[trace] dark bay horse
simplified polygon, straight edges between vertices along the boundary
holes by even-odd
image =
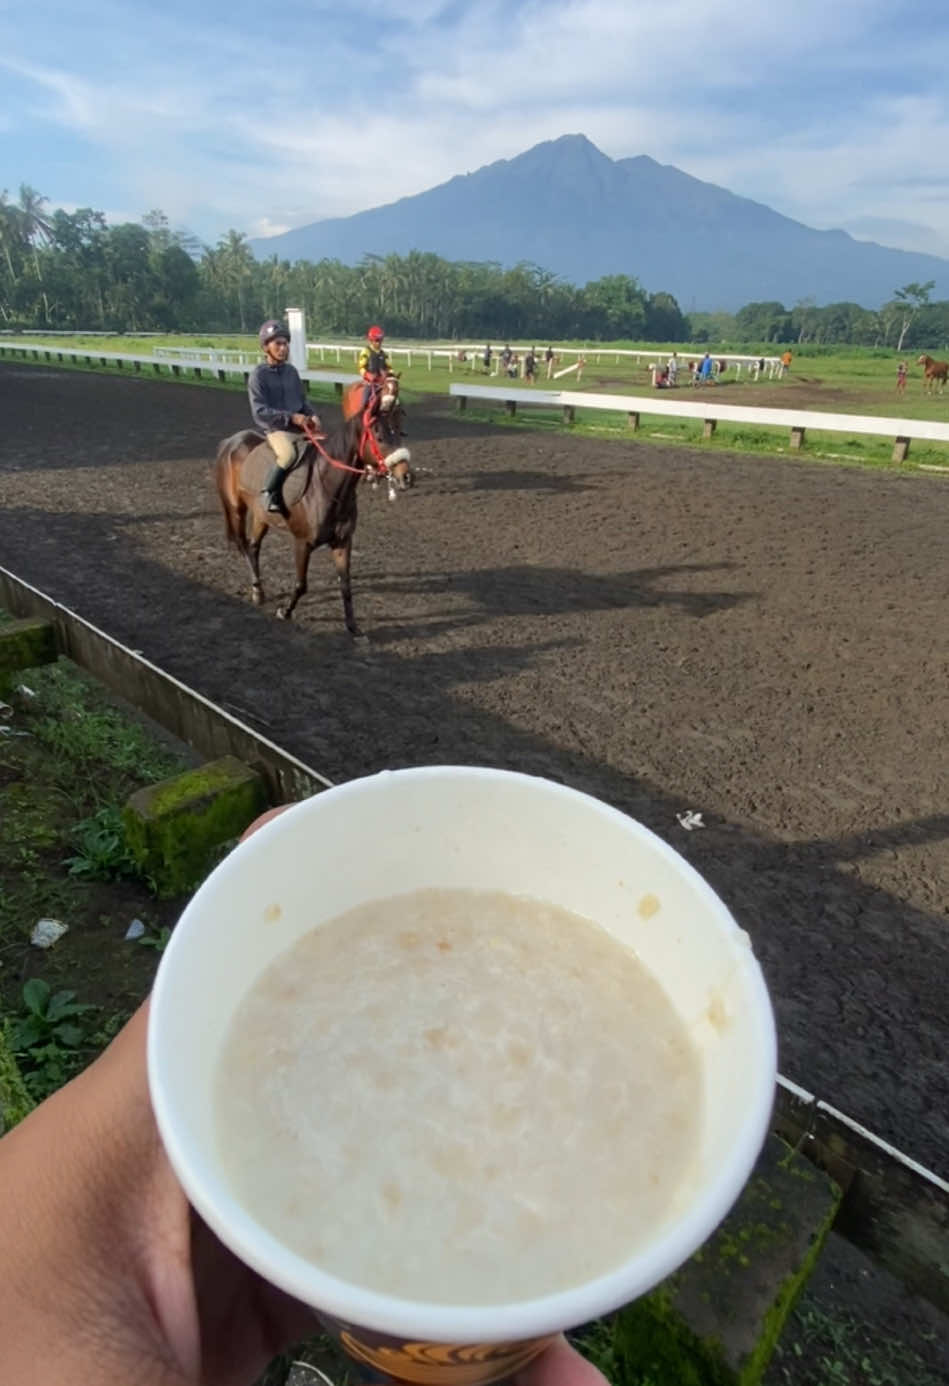
[[[361,417],[345,422],[339,431],[308,446],[303,460],[289,472],[283,487],[288,518],[268,512],[261,491],[274,460],[272,451],[260,433],[246,429],[223,440],[218,448],[215,466],[216,485],[225,516],[228,538],[246,559],[252,575],[252,601],[258,606],[265,600],[259,570],[259,549],[270,526],[285,531],[294,541],[297,584],[288,603],[277,610],[278,617],[288,620],[301,596],[307,591],[307,574],[311,552],[321,545],[329,545],[337,572],[342,597],[346,629],[355,637],[359,632],[353,610],[350,575],[352,541],[357,521],[357,484],[377,465],[377,452],[384,456],[395,450],[367,439]]]
[[[364,405],[365,386],[364,382],[355,382],[344,389],[342,399],[343,418],[347,421],[360,416],[379,450],[385,453],[389,500],[396,500],[397,490],[406,490],[415,484],[415,475],[411,468],[411,455],[408,448],[402,446],[403,428],[403,413],[399,397],[399,377],[390,371],[377,386],[367,409]],[[371,474],[372,485],[377,485],[379,475],[378,471]]]
[[[924,366],[924,390],[931,394],[938,383],[940,395],[945,389],[949,375],[949,362],[934,360],[930,355],[921,355],[916,363]]]

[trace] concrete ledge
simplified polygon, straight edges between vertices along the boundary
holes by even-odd
[[[833,1181],[776,1137],[770,1137],[737,1205],[705,1245],[680,1270],[650,1294],[619,1311],[608,1326],[612,1334],[611,1349],[625,1366],[618,1379],[655,1381],[683,1386],[758,1386],[794,1300],[810,1276],[841,1200],[841,1191]]]
[[[58,647],[55,630],[51,623],[39,619],[25,618],[6,623],[0,627],[0,690],[13,683],[12,675],[23,669],[55,662],[58,656]]]
[[[240,834],[267,805],[267,793],[262,777],[235,757],[227,756],[134,793],[123,810],[123,823],[127,844],[140,869],[152,882],[160,897],[182,893],[196,886],[214,864],[222,847]]]
[[[329,786],[332,782],[229,713],[62,605],[0,566],[0,605],[19,616],[48,621],[53,626],[61,653],[209,760],[231,754],[262,774],[273,804],[298,800]]]

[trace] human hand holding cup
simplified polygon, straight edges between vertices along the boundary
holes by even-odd
[[[565,1329],[593,1319],[646,1292],[684,1261],[715,1228],[745,1183],[768,1125],[775,1077],[774,1028],[767,992],[747,940],[722,903],[682,858],[639,824],[596,800],[544,780],[497,771],[446,767],[388,773],[345,784],[293,807],[266,824],[212,873],[187,908],[162,959],[153,997],[149,1037],[149,1077],[159,1128],[174,1169],[194,1206],[228,1248],[271,1282],[310,1306],[367,1375],[425,1386],[480,1386],[518,1373]],[[433,1302],[369,1288],[331,1273],[275,1236],[238,1197],[223,1168],[214,1119],[215,1073],[236,1010],[257,979],[304,935],[365,902],[420,889],[500,891],[550,902],[591,920],[640,957],[688,1028],[701,1066],[703,1101],[687,1177],[656,1230],[618,1263],[574,1284],[501,1302]],[[384,1138],[368,1109],[363,1115],[366,1142]]]

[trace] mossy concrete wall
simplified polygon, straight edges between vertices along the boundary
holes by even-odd
[[[55,629],[50,623],[36,619],[27,618],[5,622],[0,628],[0,693],[8,691],[15,682],[14,676],[18,671],[55,661],[59,655]]]
[[[141,871],[150,879],[157,894],[167,897],[187,891],[199,883],[218,859],[222,847],[237,837],[267,805],[266,787],[260,775],[235,757],[227,756],[136,792],[123,809],[123,823],[127,844]]]
[[[645,1381],[683,1386],[758,1386],[793,1302],[809,1278],[840,1203],[841,1190],[823,1173],[773,1135],[769,1140],[737,1204],[705,1245],[675,1274],[653,1292],[619,1311],[612,1322],[611,1356],[617,1367],[616,1382],[626,1383]]]
[[[34,1103],[26,1088],[4,1033],[3,1025],[0,1023],[0,1137],[32,1110]]]

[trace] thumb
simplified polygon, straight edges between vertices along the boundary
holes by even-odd
[[[570,1345],[564,1337],[560,1336],[543,1352],[514,1377],[514,1386],[606,1386],[606,1380],[602,1373]]]

